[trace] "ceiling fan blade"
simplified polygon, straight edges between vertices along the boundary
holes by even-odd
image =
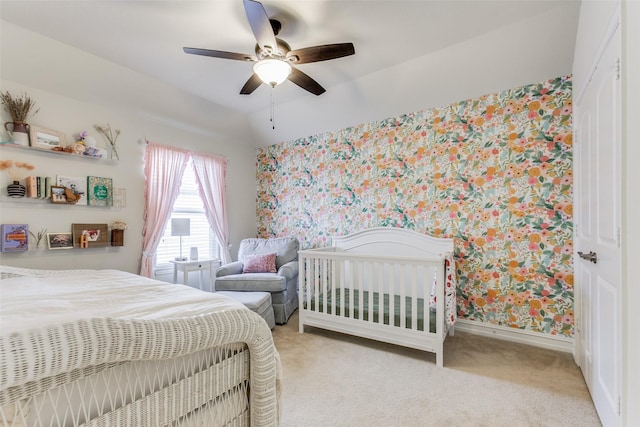
[[[262,81],[258,76],[258,75],[254,73],[247,81],[243,87],[240,92],[241,95],[248,95],[255,91],[262,83]]]
[[[247,61],[252,61],[254,62],[258,60],[254,55],[244,54],[232,52],[195,48],[184,47],[183,50],[185,53],[190,54],[219,58],[236,60]]]
[[[274,51],[277,49],[277,44],[275,35],[273,29],[266,12],[263,6],[260,2],[252,0],[243,0],[245,10],[250,26],[259,46],[264,50],[267,47]]]
[[[299,70],[292,66],[292,71],[288,78],[292,82],[302,88],[316,95],[322,95],[326,90],[322,86],[313,79],[303,72]]]
[[[317,62],[339,58],[355,54],[355,49],[353,43],[338,43],[336,44],[332,44],[322,45],[293,50],[287,53],[286,58],[293,63],[298,64]]]

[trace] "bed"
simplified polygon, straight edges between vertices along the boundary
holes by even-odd
[[[436,238],[406,229],[386,227],[376,227],[345,236],[332,238],[332,247],[305,250],[299,251],[299,331],[304,334],[305,326],[312,326],[436,353],[436,365],[442,367],[444,363],[443,349],[446,336],[453,334],[456,317],[456,286],[452,239]]]
[[[181,285],[170,284],[115,270],[37,270],[0,266],[0,426],[245,426],[273,426],[278,424],[280,363],[269,328],[260,316],[230,298]]]

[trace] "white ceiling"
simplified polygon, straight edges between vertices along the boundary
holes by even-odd
[[[435,1],[297,0],[263,0],[268,16],[281,20],[283,27],[279,37],[287,41],[293,49],[328,43],[353,42],[356,55],[335,60],[297,66],[328,90],[318,98],[288,81],[272,90],[264,84],[249,96],[239,95],[239,91],[252,72],[251,63],[183,54],[184,46],[253,54],[255,42],[240,0],[180,1],[13,1],[1,0],[0,13],[3,21],[42,35],[66,45],[65,56],[75,48],[120,66],[123,74],[132,71],[151,78],[164,88],[171,88],[177,104],[159,109],[155,97],[149,96],[146,105],[139,100],[145,96],[117,89],[123,84],[119,73],[115,73],[93,90],[102,91],[98,98],[89,84],[76,96],[102,100],[105,93],[136,97],[140,109],[150,116],[161,117],[204,132],[233,134],[255,146],[263,146],[449,103],[570,73],[580,2],[570,0]],[[25,75],[23,67],[12,67],[11,61],[2,60],[3,77],[39,88],[45,79],[42,74]],[[275,130],[269,122],[271,96],[275,105]]]

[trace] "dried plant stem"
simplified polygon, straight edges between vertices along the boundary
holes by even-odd
[[[12,181],[19,181],[26,176],[28,171],[34,170],[35,167],[32,165],[24,162],[20,162],[9,160],[0,161],[0,170],[6,170],[9,176]]]
[[[15,97],[7,91],[5,92],[0,92],[0,99],[5,109],[11,116],[13,123],[25,123],[29,116],[37,113],[40,109],[31,112],[35,107],[35,102],[25,93],[18,97]]]
[[[47,230],[48,229],[44,228],[36,234],[31,231],[29,231],[29,233],[33,238],[35,241],[35,245],[36,249],[40,247],[39,246],[42,240],[46,234]]]
[[[116,148],[116,141],[121,131],[119,130],[112,131],[111,127],[108,123],[106,126],[94,125],[95,129],[105,137],[109,143],[112,150],[113,154],[115,154],[116,159],[119,159],[119,155]]]

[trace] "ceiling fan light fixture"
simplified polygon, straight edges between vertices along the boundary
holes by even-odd
[[[282,23],[276,19],[270,19],[262,3],[258,0],[243,0],[244,9],[252,31],[257,43],[254,47],[255,55],[217,50],[183,47],[184,53],[233,60],[254,62],[253,72],[240,91],[241,96],[253,93],[263,82],[274,87],[287,80],[318,97],[326,91],[319,83],[296,67],[297,65],[337,59],[355,54],[353,43],[338,43],[319,45],[293,50],[286,41],[276,37],[280,31]]]
[[[253,70],[263,82],[273,87],[277,86],[286,80],[290,74],[292,69],[289,63],[279,59],[271,58],[266,58],[254,63]]]

